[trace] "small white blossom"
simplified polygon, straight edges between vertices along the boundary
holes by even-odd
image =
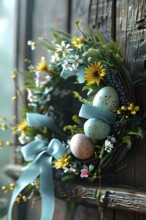
[[[35,50],[36,46],[36,43],[30,40],[27,42],[27,45],[31,46],[31,50]]]
[[[58,54],[59,53],[53,53],[55,54],[51,56],[51,62],[54,63],[60,60],[60,58]]]
[[[116,143],[116,139],[113,135],[111,138],[111,142],[114,143]]]
[[[64,60],[62,65],[63,69],[64,69],[68,70],[73,71],[72,63],[71,65],[68,60]]]
[[[51,80],[51,76],[46,75],[44,72],[37,71],[35,74],[36,76],[35,81],[36,87],[41,87],[42,86]]]
[[[28,136],[24,133],[22,133],[18,138],[18,139],[21,144],[25,144],[29,142],[30,141],[30,137]]]
[[[34,103],[32,102],[37,102],[38,100],[38,99],[37,95],[33,94],[31,90],[29,89],[27,89],[28,94],[27,99],[29,102]]]
[[[79,65],[79,64],[83,63],[83,60],[78,57],[80,56],[76,55],[74,57],[74,61],[72,65],[72,66],[76,71],[77,69]]]
[[[116,143],[116,138],[113,136],[108,136],[107,139],[108,140],[112,142],[112,143]]]
[[[81,59],[80,60],[79,55],[75,54],[74,56],[72,55],[67,59],[63,61],[64,63],[62,65],[63,68],[66,69],[71,70],[69,71],[77,70],[78,66],[83,63],[83,59]]]
[[[113,148],[114,147],[112,142],[108,140],[105,140],[104,146],[105,152],[106,150],[109,154],[112,150]]]
[[[28,95],[27,94],[27,99],[29,102],[33,102],[33,97],[32,93],[30,89],[27,89]]]
[[[64,173],[66,173],[71,172],[76,173],[76,169],[72,167],[68,168],[67,167],[63,167]]]
[[[62,40],[61,45],[58,45],[57,43],[56,47],[56,51],[58,52],[62,52],[63,56],[66,57],[70,52],[70,51],[74,50],[68,47],[70,47],[70,44],[67,43],[67,45],[64,40],[63,42]]]
[[[34,139],[34,140],[39,141],[40,140],[44,140],[45,138],[41,135],[39,134],[35,136]]]

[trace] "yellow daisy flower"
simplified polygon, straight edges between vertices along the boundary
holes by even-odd
[[[71,41],[71,44],[75,47],[80,49],[82,47],[83,43],[83,42],[82,38],[74,36]]]
[[[133,102],[132,104],[131,102],[128,108],[127,108],[130,112],[133,116],[134,115],[140,110],[139,106],[134,106]]]
[[[44,57],[42,57],[40,62],[38,64],[36,68],[37,68],[37,71],[46,71],[47,69],[47,65]]]
[[[18,131],[21,131],[22,133],[26,133],[27,128],[28,126],[26,121],[25,119],[22,123],[17,125]]]
[[[127,109],[127,107],[125,106],[121,106],[121,110],[124,111],[128,110]]]
[[[86,80],[88,84],[92,84],[96,83],[98,86],[100,83],[100,79],[101,81],[106,74],[106,69],[104,69],[104,68],[100,61],[96,61],[98,62],[95,62],[91,65],[86,68],[85,71],[85,80]]]
[[[66,153],[65,153],[63,157],[59,158],[54,164],[54,167],[57,169],[61,169],[59,168],[65,167],[69,165],[69,161],[71,157]]]
[[[44,71],[44,72],[48,74],[46,75],[53,76],[53,73],[51,72],[47,69],[47,65],[44,57],[42,57],[40,62],[38,63],[37,68],[36,66],[37,71]]]

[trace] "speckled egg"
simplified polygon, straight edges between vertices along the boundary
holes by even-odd
[[[113,110],[118,108],[119,106],[119,99],[117,91],[112,87],[108,86],[104,87],[100,90],[99,91],[95,96],[93,102],[93,106],[96,106],[101,108],[105,110],[113,111]]]
[[[110,125],[101,120],[96,119],[92,118],[90,119],[89,119],[85,122],[84,127],[84,131],[85,135],[92,139],[93,141],[97,140],[101,140],[105,138],[109,135],[111,129]]]
[[[82,134],[76,134],[71,138],[70,145],[71,151],[74,156],[79,159],[84,160],[89,159],[94,153],[94,145],[93,143],[86,135]]]

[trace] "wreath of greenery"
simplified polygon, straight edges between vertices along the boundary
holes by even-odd
[[[53,41],[49,41],[44,37],[39,38],[37,42],[29,41],[28,43],[34,51],[36,46],[40,45],[46,48],[50,54],[49,63],[43,56],[37,66],[32,66],[31,61],[25,60],[28,65],[28,70],[23,73],[25,80],[25,89],[27,93],[27,105],[23,111],[23,118],[22,122],[12,129],[18,136],[19,141],[22,146],[34,140],[46,140],[50,141],[53,138],[57,138],[62,142],[66,149],[65,154],[60,158],[52,161],[52,166],[55,179],[63,181],[84,180],[91,182],[100,178],[102,170],[115,164],[122,160],[126,155],[128,150],[131,149],[133,141],[137,138],[143,138],[143,131],[141,124],[143,113],[141,108],[136,104],[134,94],[134,87],[137,82],[132,76],[122,59],[122,49],[118,47],[115,41],[105,42],[99,30],[91,31],[86,35],[80,28],[80,20],[75,21],[81,35],[70,38],[68,34],[56,30],[52,32]],[[43,127],[29,127],[26,118],[26,112],[32,113],[36,113],[49,116],[54,120],[60,132]],[[28,187],[27,190],[31,191],[39,185],[39,178],[35,183]],[[12,77],[15,81],[21,72],[14,69]]]

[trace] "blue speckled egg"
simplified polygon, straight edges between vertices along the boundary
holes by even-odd
[[[89,159],[92,155],[93,157],[94,151],[94,149],[95,147],[91,139],[89,139],[86,135],[82,134],[75,134],[71,139],[70,144],[70,148],[73,155],[77,158],[82,160]]]
[[[92,139],[93,141],[100,140],[104,139],[105,138],[109,135],[111,129],[110,125],[106,123],[103,121],[96,119],[92,118],[90,119],[89,119],[85,122],[84,127],[84,131],[85,135]]]
[[[107,86],[105,87],[104,87],[100,90],[99,91],[95,96],[93,102],[93,106],[99,107],[105,110],[113,111],[114,110],[118,108],[119,106],[119,99],[117,91],[112,87],[111,86]]]

